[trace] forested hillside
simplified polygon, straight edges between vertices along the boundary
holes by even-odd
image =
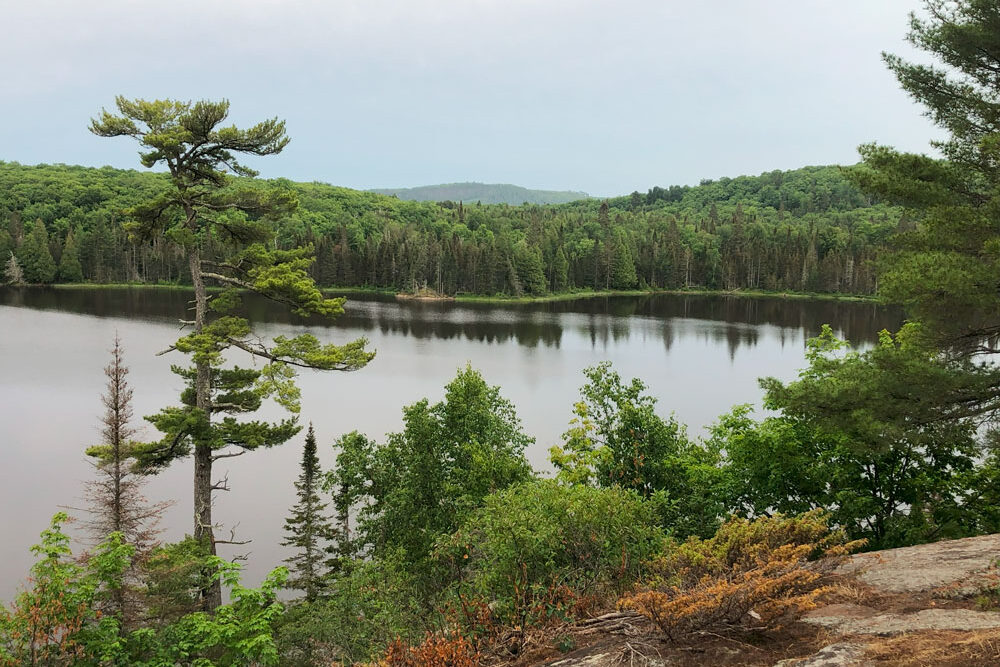
[[[873,259],[902,222],[901,210],[866,198],[846,180],[840,167],[830,166],[703,182],[698,187],[674,186],[607,200],[582,200],[556,206],[416,202],[317,183],[276,182],[296,192],[299,209],[278,221],[278,242],[287,248],[311,242],[317,250],[313,275],[322,286],[364,286],[411,291],[425,286],[443,293],[534,295],[579,289],[682,288],[787,290],[871,294],[877,285]],[[28,282],[187,282],[187,263],[164,238],[140,246],[130,242],[119,224],[127,207],[149,199],[167,184],[165,175],[107,168],[0,163],[0,255],[7,259],[13,251]]]
[[[530,189],[510,184],[487,184],[475,182],[465,182],[405,188],[377,188],[370,191],[413,201],[462,201],[466,203],[498,204],[503,203],[517,205],[526,203],[533,204],[559,204],[589,198],[588,193],[572,191],[557,191]]]

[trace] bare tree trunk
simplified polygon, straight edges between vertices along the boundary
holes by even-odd
[[[217,555],[217,551],[212,522],[212,451],[209,444],[196,441],[194,451],[194,537],[208,546],[209,552],[213,556]],[[207,296],[202,273],[200,251],[196,246],[189,253],[189,265],[195,293],[195,332],[200,334],[206,322],[207,306]],[[204,413],[207,420],[211,420],[211,370],[209,364],[203,361],[196,363],[196,407]],[[220,583],[213,577],[213,582],[202,590],[202,606],[207,611],[212,611],[222,604]],[[214,572],[205,572],[206,576],[212,576]]]

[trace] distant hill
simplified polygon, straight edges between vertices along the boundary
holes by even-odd
[[[509,184],[489,184],[470,182],[422,186],[413,188],[373,189],[371,192],[397,197],[402,200],[439,202],[444,201],[482,202],[484,204],[495,204],[502,203],[517,205],[524,203],[537,204],[560,204],[590,198],[586,192],[535,190]]]

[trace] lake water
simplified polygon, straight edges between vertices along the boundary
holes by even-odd
[[[343,316],[329,324],[304,320],[265,300],[247,300],[246,311],[260,333],[268,336],[309,332],[336,343],[365,336],[379,355],[366,369],[353,373],[302,372],[302,422],[314,422],[324,467],[333,463],[332,443],[339,435],[356,429],[376,438],[401,427],[401,408],[426,396],[436,402],[456,370],[470,363],[515,404],[526,431],[537,439],[528,456],[537,469],[548,470],[547,451],[566,429],[587,366],[609,359],[624,377],[642,377],[664,413],[673,412],[696,435],[736,403],[760,403],[759,376],[793,379],[804,361],[804,342],[829,322],[842,338],[869,345],[880,329],[898,329],[901,314],[867,303],[714,296],[653,295],[586,299],[536,304],[489,305],[352,297]],[[168,366],[186,361],[183,355],[154,356],[177,339],[191,294],[181,289],[0,289],[0,600],[11,599],[33,562],[28,550],[59,506],[80,506],[81,485],[93,474],[83,449],[97,442],[108,350],[117,331],[125,350],[137,417],[175,403],[182,384]],[[215,518],[252,543],[221,555],[249,554],[245,578],[255,584],[287,555],[281,546],[283,521],[292,503],[302,444],[302,435],[282,447],[216,463],[218,477],[228,474],[232,492],[217,494]],[[190,530],[192,464],[182,461],[150,480],[147,496],[177,501],[165,516],[163,540],[177,540]],[[135,425],[146,439],[156,438],[156,431],[137,418]],[[267,405],[264,417],[281,417],[281,409]]]

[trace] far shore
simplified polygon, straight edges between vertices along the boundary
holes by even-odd
[[[499,304],[536,303],[582,299],[633,296],[645,296],[665,294],[683,296],[720,296],[744,298],[765,298],[822,300],[880,303],[880,299],[873,295],[737,289],[733,290],[717,290],[697,288],[673,289],[593,290],[581,290],[531,296],[461,294],[449,295],[429,291],[414,293],[402,292],[389,288],[351,287],[323,287],[322,292],[329,296],[372,295],[391,296],[401,300],[432,301],[452,301],[462,303],[492,303]],[[29,285],[28,288],[47,287],[62,289],[118,289],[191,290],[191,285],[174,284],[119,283],[58,283],[47,285]],[[222,290],[218,286],[209,290]]]

